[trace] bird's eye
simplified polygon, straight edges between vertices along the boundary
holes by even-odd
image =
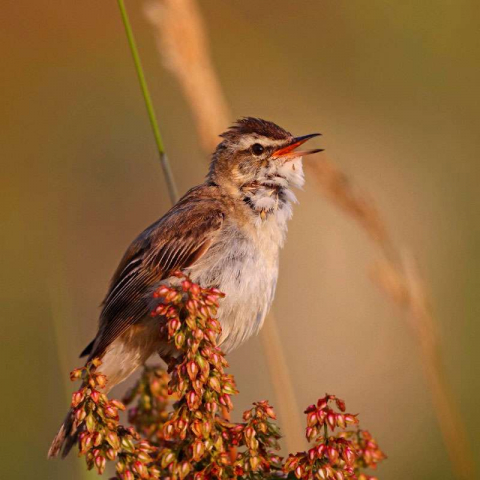
[[[252,147],[252,151],[254,155],[260,155],[264,152],[264,148],[261,144],[257,143],[254,143]]]

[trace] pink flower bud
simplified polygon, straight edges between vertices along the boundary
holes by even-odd
[[[268,417],[275,420],[276,418],[276,414],[274,410],[271,406],[267,406],[265,410],[266,413]]]
[[[118,436],[115,432],[111,431],[107,433],[106,438],[107,442],[116,450],[118,450],[120,447],[120,440]]]
[[[93,444],[93,440],[92,435],[87,433],[88,432],[82,432],[82,434],[80,437],[80,452],[83,453],[87,452],[92,446]]]
[[[96,448],[97,447],[101,444],[103,440],[103,436],[102,433],[98,432],[95,432],[91,435],[93,435],[93,444]]]
[[[74,369],[70,374],[70,378],[72,382],[73,381],[81,378],[84,370],[83,368],[76,368],[78,369]]]
[[[95,465],[99,474],[102,474],[105,469],[106,463],[106,458],[101,455],[97,455],[99,456],[96,456],[94,461],[95,463]]]
[[[318,400],[317,404],[317,408],[321,410],[327,407],[328,401],[326,397]]]
[[[310,441],[317,433],[317,429],[314,427],[307,427],[306,430],[306,439]]]
[[[336,425],[336,417],[334,413],[333,412],[329,412],[327,415],[327,422],[331,430],[333,431]]]
[[[79,424],[85,419],[85,418],[87,414],[84,408],[79,409],[75,410],[75,419],[78,425]]]
[[[148,478],[148,471],[146,467],[143,463],[139,461],[135,461],[132,468],[133,468],[134,471],[138,473],[138,475],[142,478]]]
[[[90,397],[95,403],[99,403],[98,402],[100,398],[100,393],[96,390],[92,390],[92,392],[90,393]]]
[[[323,444],[318,445],[317,448],[317,454],[319,458],[322,458],[324,454],[326,449],[326,445],[322,443]]]
[[[219,397],[219,400],[220,404],[224,405],[229,410],[231,410],[233,408],[233,404],[232,403],[229,395],[225,394]]]
[[[346,427],[346,423],[345,420],[344,415],[340,414],[337,414],[336,417],[336,422],[339,428],[344,428]]]
[[[127,437],[123,437],[121,440],[121,445],[123,449],[130,453],[132,453],[135,451],[135,447],[131,439]]]
[[[345,407],[346,409],[345,402],[342,400],[337,398],[335,401],[336,401],[337,408],[342,412],[345,412]]]
[[[180,350],[183,346],[185,342],[185,336],[183,333],[179,333],[175,335],[175,345],[178,350]]]
[[[201,440],[197,440],[193,443],[192,447],[193,453],[193,460],[195,461],[199,461],[203,456],[205,451],[205,447],[203,442]]]
[[[343,452],[343,457],[345,462],[349,465],[353,465],[353,464],[355,460],[356,456],[354,452],[350,447],[346,447]]]
[[[350,424],[358,424],[358,420],[356,417],[356,415],[348,414],[347,413],[344,417],[347,425]]]
[[[110,461],[114,461],[116,458],[117,456],[117,452],[112,448],[108,448],[106,452],[106,456]]]
[[[84,389],[79,389],[81,390],[75,391],[72,395],[72,399],[71,406],[73,407],[77,407],[83,400],[85,396],[84,391]]]
[[[178,329],[180,328],[181,324],[178,318],[171,318],[173,319],[169,320],[167,324],[168,328],[168,332],[169,338],[173,337],[173,336]]]
[[[190,472],[192,468],[192,467],[190,463],[191,462],[185,461],[179,465],[178,471],[179,469],[180,479],[181,479],[185,478]]]
[[[126,409],[125,405],[121,402],[117,400],[114,399],[109,402],[112,406],[122,411],[123,411]]]
[[[86,418],[85,421],[86,427],[88,431],[88,432],[92,433],[95,430],[96,422],[91,412]]]
[[[107,382],[107,378],[106,376],[102,374],[98,374],[96,377],[96,381],[97,385],[101,388],[105,386]]]
[[[304,467],[300,465],[296,467],[294,472],[296,477],[299,479],[302,478],[304,471]]]
[[[104,412],[107,417],[114,418],[118,417],[118,413],[117,408],[114,407],[110,404],[106,406],[105,405]]]
[[[307,418],[307,426],[312,427],[314,426],[318,423],[318,419],[315,411],[308,413]]]
[[[199,328],[194,331],[194,336],[195,340],[199,343],[200,342],[204,339],[204,335],[203,331]]]
[[[195,410],[199,407],[198,406],[199,401],[198,396],[194,391],[190,391],[187,395],[187,403],[190,410]]]
[[[331,464],[335,464],[338,459],[339,455],[339,453],[336,448],[332,447],[328,447],[327,450],[327,454],[330,460]]]
[[[260,464],[260,458],[257,456],[251,456],[249,461],[252,471],[256,471],[258,468]]]
[[[187,364],[187,371],[188,375],[192,381],[195,380],[196,376],[197,376],[199,369],[198,365],[193,361],[189,361]]]

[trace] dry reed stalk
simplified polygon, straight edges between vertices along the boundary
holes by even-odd
[[[373,278],[387,296],[407,312],[407,319],[418,342],[422,364],[435,408],[437,417],[456,476],[465,480],[475,478],[474,466],[464,426],[445,376],[434,316],[430,307],[424,284],[412,259],[404,260],[393,244],[385,224],[373,200],[362,194],[355,192],[347,176],[326,157],[320,162],[306,162],[323,194],[359,225],[380,251],[383,260],[375,266]],[[221,87],[210,59],[205,29],[195,0],[152,0],[147,10],[147,17],[154,27],[160,54],[183,88],[195,118],[199,137],[206,151],[210,152],[217,144],[217,134],[227,126],[229,117]],[[297,438],[301,428],[294,391],[292,387],[277,328],[271,315],[262,331],[262,341],[280,409],[289,450],[297,450],[302,440]]]
[[[379,212],[374,202],[365,195],[355,192],[353,187],[347,176],[323,153],[321,161],[313,161],[306,158],[305,166],[312,172],[312,176],[317,182],[324,195],[333,203],[358,223],[367,234],[372,241],[378,245],[387,256],[391,256],[393,249],[392,242]]]
[[[406,314],[406,319],[419,345],[422,367],[431,393],[432,401],[446,447],[456,476],[465,480],[475,478],[475,466],[466,430],[451,389],[447,381],[436,322],[427,288],[420,274],[417,262],[411,254],[405,253],[402,257],[403,274],[388,261],[379,262],[374,266],[373,279],[393,301],[399,305]]]
[[[209,54],[209,50],[205,27],[196,2],[191,0],[174,0],[176,1],[154,2],[148,5],[147,14],[150,21],[155,28],[159,51],[166,67],[175,74],[191,106],[198,132],[198,137],[204,150],[209,153],[214,150],[218,142],[218,136],[228,125],[230,117],[229,110]]]
[[[177,78],[192,109],[201,145],[208,155],[218,144],[218,134],[229,126],[231,117],[222,90],[211,61],[205,29],[197,4],[192,0],[167,0],[150,2],[146,10],[147,17],[153,26],[158,44],[158,50],[165,64]],[[276,322],[270,313],[260,334],[265,356],[278,404],[277,409],[281,418],[288,451],[299,451],[304,449],[306,443],[302,433],[304,429],[289,372]]]

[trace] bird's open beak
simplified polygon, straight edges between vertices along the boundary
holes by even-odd
[[[316,153],[323,151],[323,149],[317,149],[301,151],[295,151],[295,149],[310,139],[322,135],[318,133],[306,135],[305,136],[295,137],[290,144],[285,147],[283,147],[276,151],[272,154],[271,158],[280,158],[285,160],[289,160],[300,157]]]

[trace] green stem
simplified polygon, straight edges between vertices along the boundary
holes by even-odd
[[[137,48],[132,28],[131,27],[127,11],[123,0],[117,0],[125,30],[128,42],[134,62],[140,85],[157,147],[171,202],[173,204],[178,200],[178,194],[174,178],[165,151],[155,112],[145,77],[139,54]]]

